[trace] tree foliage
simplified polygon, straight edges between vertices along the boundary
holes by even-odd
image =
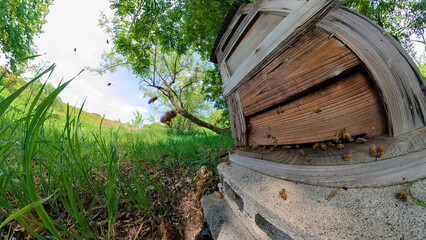
[[[420,42],[426,46],[425,34],[426,20],[426,1],[410,0],[344,0],[347,6],[355,10],[369,18],[397,38],[408,52],[414,57],[413,41]],[[410,38],[414,35],[423,40],[414,40]]]
[[[18,71],[21,64],[26,63],[26,59],[30,56],[35,54],[35,49],[33,43],[34,36],[42,32],[42,25],[46,22],[45,18],[48,12],[48,8],[52,1],[53,0],[2,0],[0,3],[0,51],[4,54],[7,61],[9,70],[10,70],[16,73]]]

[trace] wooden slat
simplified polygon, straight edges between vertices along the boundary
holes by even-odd
[[[391,35],[385,33],[383,29],[366,18],[352,11],[345,8],[340,8],[331,13],[318,24],[318,26],[333,34],[344,42],[361,60],[372,77],[380,92],[389,120],[389,131],[392,136],[397,136],[425,126],[426,122],[426,98],[424,82],[418,70],[415,65],[402,48]]]
[[[237,85],[245,77],[263,61],[274,55],[274,51],[288,41],[292,40],[290,36],[301,26],[308,22],[313,21],[315,17],[322,14],[322,10],[326,9],[335,1],[331,0],[319,0],[315,1],[307,1],[302,3],[287,16],[286,19],[279,24],[259,45],[248,57],[244,62],[232,76],[224,87],[224,95],[227,96]]]
[[[275,140],[280,145],[318,142],[330,140],[342,129],[346,129],[351,135],[367,134],[368,137],[372,137],[382,135],[387,133],[387,127],[386,116],[379,96],[368,76],[365,72],[360,71],[344,79],[325,88],[303,97],[288,104],[248,118],[247,122],[254,131],[249,134],[248,144],[273,145]],[[316,114],[315,110],[322,110]]]
[[[304,36],[289,49],[283,53],[272,62],[247,83],[240,86],[239,89],[241,96],[244,115],[248,116],[288,100],[304,92],[309,91],[331,78],[335,77],[356,66],[360,63],[358,59],[345,45],[328,34],[318,30],[313,30]]]
[[[241,101],[238,92],[233,93],[235,94],[229,95],[231,96],[227,99],[227,103],[229,112],[231,127],[231,131],[233,139],[234,145],[235,146],[246,146],[247,144],[247,132],[245,119],[242,112]]]

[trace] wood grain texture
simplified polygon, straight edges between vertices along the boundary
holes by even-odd
[[[308,184],[335,187],[372,187],[385,186],[403,183],[410,181],[417,180],[426,177],[426,149],[420,151],[411,153],[406,155],[395,157],[389,160],[350,165],[328,166],[311,166],[284,164],[241,156],[236,154],[231,154],[229,158],[233,162],[243,166],[271,176],[287,180]]]
[[[318,26],[331,33],[347,45],[361,60],[372,77],[381,95],[387,114],[389,121],[389,131],[392,136],[397,136],[425,126],[426,122],[426,100],[425,87],[423,81],[419,72],[415,65],[405,52],[392,36],[384,32],[382,28],[372,22],[368,19],[352,11],[345,8],[340,8],[335,11],[330,12],[328,16],[318,23]]]
[[[238,88],[241,98],[245,116],[249,116],[278,104],[282,102],[287,101],[303,93],[311,90],[329,79],[333,78],[360,64],[358,59],[345,45],[328,34],[316,29],[315,29],[305,35],[290,48],[285,51],[249,81],[242,85]]]
[[[251,130],[248,137],[248,143],[251,145],[257,144],[264,145],[283,145],[290,144],[311,143],[331,140],[341,129],[346,129],[352,135],[366,134],[368,137],[372,137],[386,134],[387,130],[386,116],[379,96],[368,76],[365,72],[359,71],[327,87],[300,98],[287,104],[260,114],[248,118],[247,122]]]
[[[231,130],[234,146],[246,146],[247,144],[247,132],[245,119],[242,112],[241,101],[238,92],[236,92],[230,96],[227,100],[228,109],[229,111]]]
[[[226,96],[251,72],[256,70],[260,63],[274,57],[276,49],[281,49],[282,46],[289,43],[294,40],[292,36],[299,36],[298,30],[302,29],[302,26],[309,22],[315,21],[315,19],[326,11],[335,1],[331,0],[319,0],[315,1],[307,1],[303,2],[299,5],[268,35],[240,66],[232,76],[224,87],[224,95]]]

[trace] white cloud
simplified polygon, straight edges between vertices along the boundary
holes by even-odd
[[[109,51],[113,45],[106,42],[109,37],[98,25],[98,21],[101,11],[110,16],[112,15],[108,0],[74,0],[72,1],[57,1],[50,7],[50,11],[47,17],[47,22],[43,27],[44,33],[40,35],[40,38],[35,40],[39,53],[47,53],[42,57],[37,58],[35,62],[47,62],[56,63],[57,66],[49,81],[53,86],[57,86],[61,80],[69,80],[87,66],[94,67],[98,66],[101,61],[101,55],[103,51]],[[115,74],[107,74],[103,76],[95,75],[85,71],[74,79],[60,95],[61,99],[65,102],[78,107],[86,100],[84,109],[88,111],[104,115],[107,119],[116,120],[120,119],[123,122],[130,122],[134,117],[133,112],[137,110],[141,113],[147,114],[148,110],[141,106],[137,106],[133,103],[125,102],[113,91],[117,89],[112,86],[108,86],[107,83],[116,82],[114,78]]]

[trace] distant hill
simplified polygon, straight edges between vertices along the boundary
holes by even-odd
[[[99,127],[101,120],[104,126],[108,126],[117,127],[121,126],[127,129],[136,130],[140,128],[131,125],[111,120],[105,119],[102,121],[102,117],[98,114],[82,111],[81,116],[81,123],[87,127]],[[27,83],[23,79],[11,74],[1,74],[3,68],[0,65],[0,77],[3,76],[0,80],[0,101]],[[43,86],[40,81],[36,81],[23,92],[14,102],[11,109],[20,115],[25,112],[25,108]],[[49,121],[55,121],[60,122],[65,121],[67,109],[67,104],[62,102],[60,98],[58,97],[52,106],[52,113]],[[47,84],[44,89],[40,98],[43,99],[56,89],[51,85]],[[69,105],[70,112],[78,113],[80,109]]]

